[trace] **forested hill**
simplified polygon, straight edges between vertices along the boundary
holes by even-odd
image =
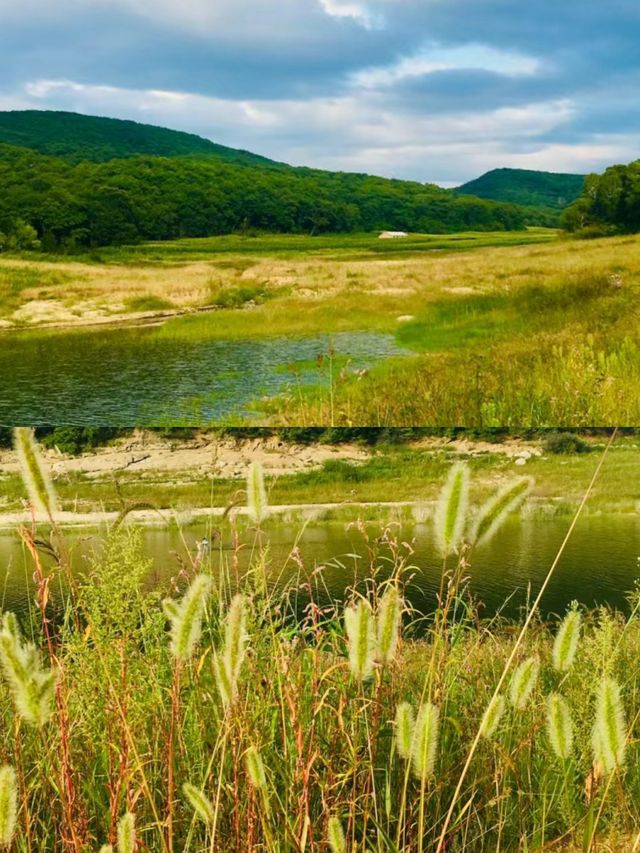
[[[85,247],[239,232],[266,231],[285,233],[308,233],[390,230],[439,233],[473,230],[515,230],[530,222],[523,208],[472,197],[458,196],[432,185],[352,174],[234,162],[203,154],[167,157],[139,155],[99,162],[85,160],[77,163],[63,157],[49,156],[24,147],[0,144],[0,249],[41,247],[48,251],[71,251]]]
[[[565,208],[579,197],[583,189],[585,176],[577,174],[558,173],[506,168],[493,170],[455,189],[456,194],[471,194],[479,197],[521,205],[560,210]]]
[[[88,160],[99,162],[138,155],[173,156],[214,156],[229,162],[282,166],[273,161],[252,153],[223,146],[196,135],[131,121],[84,115],[71,112],[29,110],[0,112],[0,143],[30,148],[41,153],[64,157],[73,162]]]

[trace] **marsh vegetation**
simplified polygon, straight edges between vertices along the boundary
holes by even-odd
[[[260,531],[269,510],[259,468],[252,469],[247,485],[248,510],[254,532],[250,571],[239,585],[232,551],[226,573],[214,579],[201,552],[167,586],[145,593],[141,580],[148,569],[135,528],[114,530],[84,578],[70,583],[68,599],[54,612],[47,590],[66,569],[64,540],[55,527],[50,545],[59,558],[52,576],[43,572],[39,543],[31,530],[21,531],[38,579],[37,603],[20,625],[6,613],[0,637],[4,679],[0,694],[2,769],[0,780],[1,840],[20,850],[85,851],[110,843],[121,853],[132,851],[134,836],[142,850],[388,851],[540,849],[550,844],[566,849],[633,849],[639,823],[637,749],[640,690],[636,663],[640,641],[637,595],[632,595],[628,617],[603,608],[588,614],[572,607],[561,624],[542,624],[534,600],[522,623],[481,620],[466,590],[465,574],[481,541],[498,536],[506,517],[521,506],[531,484],[516,478],[481,502],[469,498],[469,470],[456,464],[440,493],[433,534],[443,560],[438,607],[424,615],[406,606],[410,564],[402,542],[388,541],[395,556],[384,579],[376,543],[372,541],[368,575],[343,606],[310,601],[302,619],[295,619],[290,605],[295,589],[273,598],[264,577],[270,549]],[[52,495],[40,479],[38,454],[25,438],[24,471],[33,496],[53,511]]]

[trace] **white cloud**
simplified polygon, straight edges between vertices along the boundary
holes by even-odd
[[[534,74],[540,69],[540,62],[535,58],[512,52],[498,50],[483,45],[472,44],[453,48],[427,47],[418,53],[401,59],[390,66],[366,68],[355,73],[352,78],[353,84],[369,88],[389,86],[406,79],[420,77],[436,71],[451,70],[478,70],[489,71],[508,76],[529,76]]]
[[[225,145],[248,149],[292,164],[356,171],[435,182],[460,183],[491,168],[504,165],[574,171],[597,169],[620,157],[628,140],[601,140],[597,145],[563,146],[544,141],[553,130],[567,124],[575,116],[575,105],[567,99],[476,113],[455,112],[443,115],[418,115],[391,108],[388,100],[381,101],[375,92],[359,91],[333,98],[270,100],[232,100],[171,91],[123,89],[111,86],[93,86],[65,80],[37,80],[27,85],[20,97],[41,108],[67,109],[91,114],[116,116],[196,132]]]
[[[335,18],[344,18],[354,20],[363,26],[367,29],[379,28],[383,26],[384,20],[381,15],[375,14],[362,4],[358,2],[349,2],[346,0],[319,0],[320,5],[326,14]]]

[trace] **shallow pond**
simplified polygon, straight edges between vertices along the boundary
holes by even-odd
[[[633,590],[639,572],[640,538],[640,518],[632,515],[584,517],[578,524],[541,604],[545,618],[562,612],[574,598],[588,607],[607,604],[624,610],[628,609],[627,594]],[[301,533],[301,525],[270,524],[263,536],[270,546],[270,582],[275,586],[294,581],[298,588],[294,598],[299,613],[308,601],[307,581],[314,586],[321,601],[341,600],[354,581],[366,579],[370,569],[367,543],[361,530],[341,522],[310,523]],[[490,615],[500,611],[513,618],[537,591],[569,526],[569,518],[547,519],[511,520],[491,543],[477,551],[468,573],[473,594],[483,602],[483,615]],[[215,525],[198,525],[182,530],[144,528],[143,545],[154,566],[147,584],[166,586],[166,582],[178,573],[188,551],[195,553],[196,541],[207,534],[212,543],[210,557],[215,575],[223,571],[234,574],[227,526],[218,534]],[[431,526],[406,523],[388,527],[397,542],[411,544],[412,552],[400,545],[410,567],[407,597],[421,613],[432,610],[440,578],[441,561],[435,552]],[[0,566],[4,567],[0,585],[4,608],[23,610],[28,607],[31,566],[16,534],[0,534]],[[74,569],[84,572],[101,545],[98,531],[72,534],[71,538]],[[382,531],[379,522],[365,527],[375,554],[374,564],[385,574],[391,564],[391,549],[387,543],[373,543]],[[243,536],[244,546],[239,553],[239,574],[246,568],[255,544],[255,534],[247,531]]]
[[[294,338],[275,338],[245,341],[199,340],[171,334],[169,328],[133,327],[66,332],[0,335],[0,423],[35,425],[62,424],[127,426],[142,425],[203,425],[235,419],[250,420],[257,415],[253,405],[263,397],[273,397],[292,387],[319,383],[329,385],[329,351],[335,353],[334,373],[348,360],[351,369],[367,368],[378,360],[404,352],[396,346],[393,336],[366,331]]]

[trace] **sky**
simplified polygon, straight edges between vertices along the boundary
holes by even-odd
[[[640,0],[251,0],[0,0],[0,109],[59,109],[131,119],[197,133],[218,142],[294,164],[456,185],[498,166],[574,172],[600,171],[612,163],[640,158]]]

